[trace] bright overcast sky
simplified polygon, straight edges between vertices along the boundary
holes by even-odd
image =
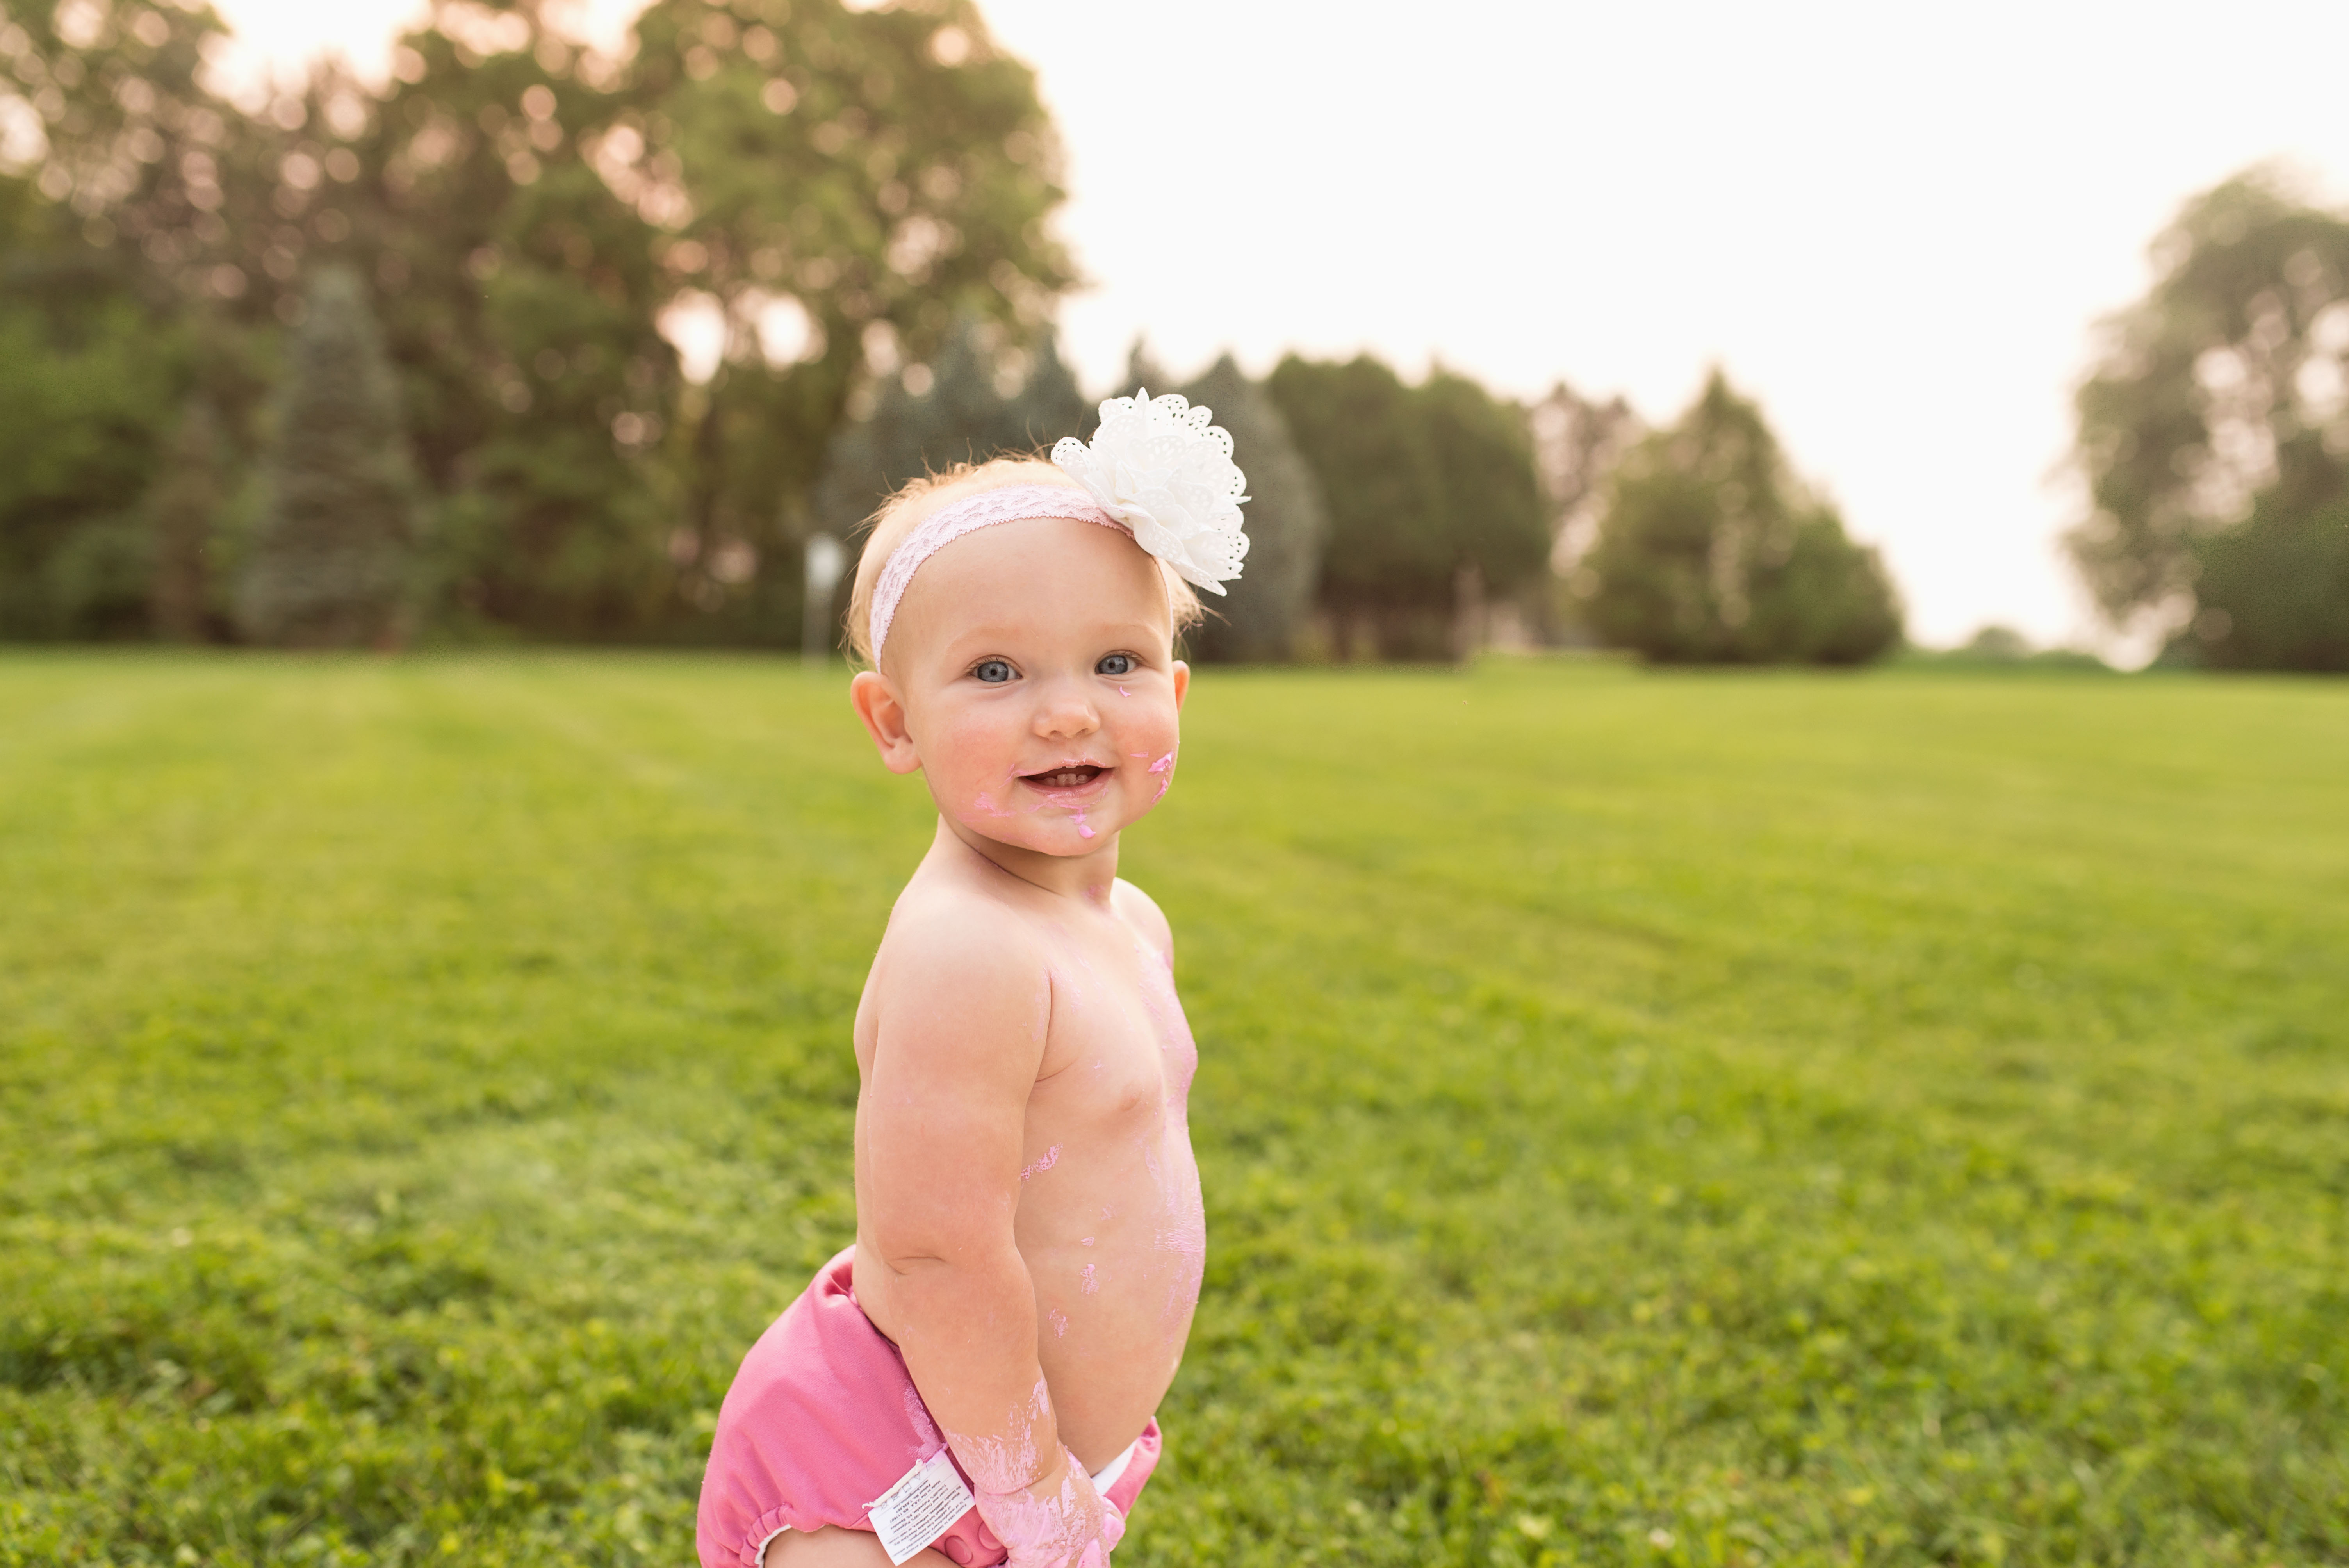
[[[1527,397],[1562,377],[1588,394],[1624,393],[1651,420],[1670,418],[1715,362],[1765,407],[1798,467],[1837,498],[1855,533],[1886,549],[1920,642],[1949,643],[1997,620],[2048,641],[2085,638],[2094,627],[2054,544],[2079,501],[2056,471],[2068,446],[2068,391],[2088,358],[2092,322],[2143,292],[2146,243],[2188,195],[2258,160],[2285,159],[2335,201],[2349,182],[2349,122],[2338,73],[2349,52],[2349,4],[2250,0],[2222,8],[2108,4],[1590,5],[1558,0],[1469,0],[1444,8],[1377,0],[1193,0],[1174,8],[1113,0],[980,0],[1000,39],[1034,66],[1068,145],[1072,198],[1061,224],[1092,286],[1064,307],[1065,346],[1092,388],[1108,392],[1138,331],[1178,375],[1227,346],[1260,373],[1290,346],[1319,356],[1373,349],[1414,375],[1434,358]],[[372,68],[408,0],[214,0],[256,55],[288,61],[331,45]],[[626,14],[628,0],[590,0],[605,18]]]

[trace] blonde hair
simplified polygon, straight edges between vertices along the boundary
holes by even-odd
[[[1072,484],[1061,471],[1039,455],[998,457],[980,463],[961,462],[911,480],[889,496],[867,521],[867,531],[854,573],[846,614],[846,631],[853,654],[868,668],[876,664],[871,645],[873,599],[876,582],[888,558],[917,523],[957,495],[1019,483]],[[1205,611],[1192,586],[1164,562],[1152,558],[1165,592],[1173,633],[1178,636],[1205,619]]]

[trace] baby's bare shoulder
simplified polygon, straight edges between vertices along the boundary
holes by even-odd
[[[1027,915],[985,894],[951,886],[909,887],[894,910],[874,965],[875,996],[885,1012],[907,1016],[952,1015],[968,1026],[982,1024],[995,1015],[1023,1021],[1049,989],[1049,962],[1042,936]]]
[[[1154,901],[1136,885],[1120,878],[1113,885],[1112,907],[1122,919],[1158,952],[1171,957],[1173,942],[1170,923]]]

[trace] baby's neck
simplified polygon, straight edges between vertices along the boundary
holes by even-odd
[[[1101,835],[1099,845],[1080,857],[1053,855],[993,840],[941,814],[933,849],[975,855],[993,868],[1049,893],[1106,908],[1117,876],[1119,834],[1112,832]]]

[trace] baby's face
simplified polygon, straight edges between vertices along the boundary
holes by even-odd
[[[1171,782],[1189,668],[1172,655],[1170,614],[1156,563],[1121,531],[1067,519],[1030,519],[978,530],[942,549],[915,574],[891,630],[883,671],[900,699],[913,761],[884,754],[898,771],[921,767],[941,812],[962,829],[1004,844],[1058,856],[1081,856],[1107,847],[1121,828],[1149,811]]]

